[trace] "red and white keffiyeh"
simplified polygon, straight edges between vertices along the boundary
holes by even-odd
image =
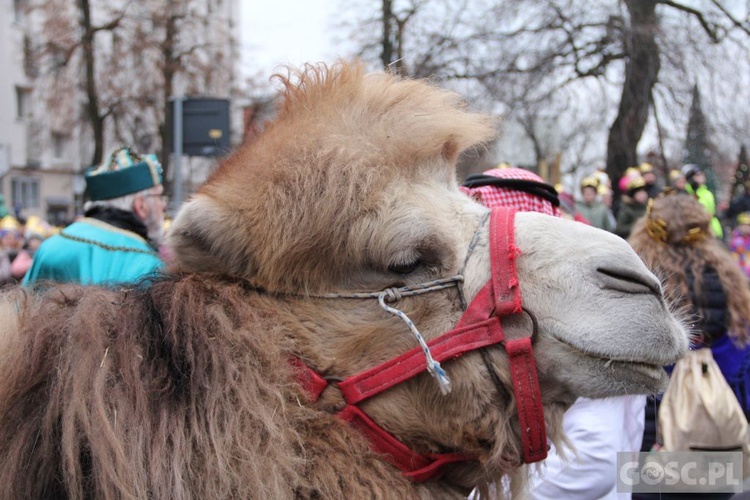
[[[498,207],[512,207],[520,211],[537,212],[558,217],[561,217],[560,209],[547,200],[533,194],[511,188],[488,185],[470,188],[460,186],[461,191],[472,197],[480,203],[489,208]],[[530,171],[519,168],[498,168],[484,171],[483,174],[505,179],[517,179],[545,183],[542,178]]]

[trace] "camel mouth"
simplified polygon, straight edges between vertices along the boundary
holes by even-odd
[[[556,339],[581,355],[599,365],[605,370],[611,371],[613,376],[624,375],[634,376],[649,385],[659,385],[667,375],[663,363],[653,360],[614,357],[610,355],[583,350],[567,342],[561,340],[556,337]]]
[[[627,360],[608,358],[604,358],[598,357],[604,361],[603,366],[606,368],[613,367],[613,369],[619,368],[628,371],[638,373],[659,382],[666,372],[663,366],[654,363],[635,360]]]
[[[641,359],[635,359],[615,358],[605,355],[587,352],[578,351],[584,356],[593,361],[602,368],[604,372],[609,374],[613,378],[619,380],[626,378],[637,384],[650,389],[660,389],[664,383],[668,376],[663,364],[658,363]]]

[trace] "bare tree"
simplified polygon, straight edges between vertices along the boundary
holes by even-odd
[[[671,137],[664,129],[674,122],[674,129],[684,120],[675,113],[686,114],[690,86],[679,82],[689,80],[676,62],[683,58],[696,64],[690,71],[696,73],[715,64],[715,60],[702,60],[695,55],[706,47],[723,44],[738,32],[747,41],[750,23],[727,6],[732,2],[705,0],[688,5],[672,0],[625,0],[621,2],[577,2],[569,0],[469,0],[454,7],[439,0],[422,3],[410,19],[405,38],[410,43],[404,51],[405,64],[416,76],[430,76],[465,89],[467,81],[481,82],[479,87],[488,91],[486,97],[507,109],[516,110],[517,120],[533,135],[533,114],[519,112],[539,107],[541,95],[546,95],[544,106],[559,110],[555,102],[565,102],[564,90],[592,79],[601,83],[609,95],[620,93],[619,101],[603,110],[597,102],[591,102],[590,112],[609,117],[611,127],[601,142],[606,145],[607,172],[614,179],[619,178],[626,168],[637,163],[637,148],[651,117],[655,98],[665,99],[664,112],[659,115],[660,141]],[[504,92],[521,73],[527,75],[528,92],[521,94]],[[531,99],[527,107],[512,103],[510,99]],[[684,137],[684,130],[671,135]],[[690,42],[678,47],[677,40]],[[675,76],[663,75],[665,68]]]
[[[231,21],[216,15],[214,3],[191,0],[152,0],[141,2],[129,0],[111,0],[93,3],[89,0],[77,0],[74,6],[61,0],[41,1],[33,7],[40,20],[41,29],[36,34],[36,52],[40,60],[46,61],[42,77],[58,80],[62,77],[79,82],[83,105],[82,120],[76,125],[91,131],[93,147],[90,165],[101,162],[106,149],[123,143],[159,153],[164,168],[165,189],[170,187],[167,113],[170,98],[177,93],[230,96],[235,92],[232,48],[237,42],[231,38]]]
[[[64,2],[56,1],[30,5],[30,10],[42,18],[42,28],[35,38],[41,38],[34,47],[29,47],[29,58],[48,62],[42,76],[52,76],[57,78],[62,71],[72,73],[80,71],[83,75],[82,90],[85,96],[84,115],[93,136],[93,149],[91,164],[99,163],[103,156],[105,123],[112,111],[102,100],[99,84],[97,67],[99,59],[96,41],[98,35],[105,32],[112,33],[118,29],[124,11],[114,14],[107,13],[107,19],[99,23],[95,23],[92,17],[90,0],[77,0],[73,9]]]

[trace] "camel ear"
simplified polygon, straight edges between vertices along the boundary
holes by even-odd
[[[453,163],[457,161],[459,153],[459,146],[455,140],[456,139],[451,138],[444,143],[442,150],[442,155],[443,159],[450,163]]]
[[[227,218],[223,216],[217,204],[210,198],[204,195],[198,194],[185,203],[180,209],[170,230],[168,238],[168,244],[173,253],[176,265],[180,271],[201,272],[229,272],[226,260],[221,257],[222,245],[222,234],[226,235],[225,225]]]

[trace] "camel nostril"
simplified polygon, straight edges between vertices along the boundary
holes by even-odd
[[[649,276],[637,272],[629,269],[600,268],[595,269],[603,277],[604,287],[628,293],[649,293],[661,296],[662,292],[661,286],[658,281]]]

